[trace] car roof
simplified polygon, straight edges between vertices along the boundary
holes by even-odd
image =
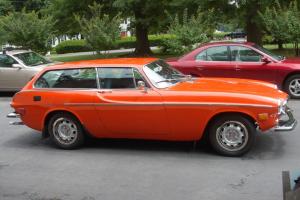
[[[24,53],[33,52],[29,50],[7,50],[6,49],[5,54],[9,55],[13,55],[21,53]],[[3,52],[0,53],[1,54],[3,54]]]
[[[79,61],[67,62],[47,67],[47,70],[56,69],[73,68],[77,68],[79,67],[81,68],[98,67],[96,66],[103,67],[107,66],[112,67],[141,67],[145,65],[154,61],[159,60],[156,58],[113,58],[109,59],[105,59],[87,60]]]
[[[206,43],[200,46],[207,46],[222,45],[242,45],[240,44],[245,45],[251,46],[255,45],[255,43],[249,42],[240,42],[224,41],[219,41],[215,42],[212,42]]]

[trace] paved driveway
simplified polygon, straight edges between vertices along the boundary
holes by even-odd
[[[282,191],[281,174],[282,170],[300,170],[300,125],[292,132],[272,132],[258,135],[256,144],[252,151],[241,158],[229,158],[215,155],[207,145],[199,145],[196,151],[191,151],[191,143],[180,143],[108,140],[89,141],[86,147],[78,150],[68,151],[56,149],[48,140],[42,140],[39,133],[24,126],[13,127],[8,125],[8,119],[4,116],[11,110],[9,106],[10,94],[1,94],[0,99],[0,200],[34,199],[49,200],[67,199],[90,200],[94,199],[109,200],[133,200],[137,199],[150,200],[212,200],[216,199],[245,200],[261,199],[266,200],[277,200],[282,199]],[[291,101],[290,106],[295,110],[296,118],[300,120],[300,101]]]

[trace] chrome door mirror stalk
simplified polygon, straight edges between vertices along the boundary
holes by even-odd
[[[147,93],[147,89],[146,85],[144,81],[139,81],[138,80],[137,85],[138,90],[142,90],[143,92]]]

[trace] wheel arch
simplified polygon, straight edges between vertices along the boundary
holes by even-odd
[[[284,90],[285,88],[286,81],[292,76],[296,75],[300,75],[300,71],[293,71],[288,74],[286,76],[281,84],[281,89]]]
[[[50,119],[56,114],[61,113],[67,113],[75,117],[80,123],[85,131],[86,133],[86,129],[85,129],[83,124],[79,117],[73,112],[69,111],[70,110],[59,109],[57,110],[52,110],[47,113],[44,118],[43,123],[43,129],[42,134],[43,138],[45,138],[49,137],[49,133],[47,127],[48,124]]]
[[[214,121],[220,117],[227,115],[240,115],[244,117],[250,121],[254,126],[258,126],[255,124],[257,123],[255,118],[249,114],[244,112],[232,111],[222,111],[224,112],[215,113],[208,121],[206,125],[203,133],[201,137],[200,136],[200,140],[202,139],[206,139],[208,136],[208,131],[210,126]]]

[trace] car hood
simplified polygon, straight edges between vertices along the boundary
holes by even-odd
[[[295,64],[300,64],[300,58],[288,58],[284,59],[282,62],[281,60],[282,63]]]
[[[245,79],[223,78],[198,78],[191,81],[187,81],[179,83],[167,89],[173,91],[191,92],[195,92],[202,93],[202,95],[221,96],[240,98],[250,98],[254,100],[257,99],[262,99],[273,102],[273,103],[277,104],[279,99],[285,99],[288,97],[287,94],[277,89],[277,86],[273,84],[261,81],[251,80]]]

